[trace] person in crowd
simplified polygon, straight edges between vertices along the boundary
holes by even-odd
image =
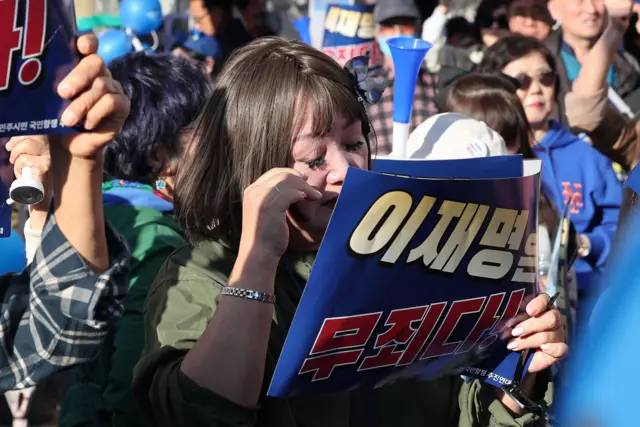
[[[142,53],[136,53],[114,60],[109,67],[114,79],[122,85],[124,92],[131,100],[131,112],[120,133],[105,149],[105,170],[108,180],[103,184],[105,215],[116,230],[126,238],[131,248],[133,263],[130,276],[129,291],[124,301],[125,314],[113,328],[97,360],[77,368],[74,374],[76,380],[63,397],[61,404],[60,427],[94,426],[153,426],[139,410],[131,393],[132,371],[141,354],[144,343],[143,314],[144,301],[152,282],[169,254],[187,243],[172,214],[176,175],[182,150],[193,132],[192,125],[211,93],[211,84],[201,76],[199,69],[184,59],[168,54],[149,55]]]
[[[242,21],[234,16],[234,0],[190,0],[189,5],[189,11],[190,15],[193,20],[195,29],[204,34],[215,38],[220,45],[219,60],[215,70],[220,70],[224,63],[232,52],[238,48],[251,41],[253,37],[247,30]]]
[[[592,48],[605,28],[606,20],[605,0],[549,0],[548,7],[553,18],[560,23],[560,28],[549,35],[545,42],[547,46],[553,54],[558,70],[558,84],[559,100],[564,99],[581,70],[583,64]],[[623,98],[633,112],[640,111],[640,66],[635,58],[628,54],[623,48],[616,47],[616,54],[608,71],[607,78],[608,85]],[[563,124],[568,125],[563,103],[558,103],[558,109],[554,113],[554,117]],[[608,3],[615,3],[620,0],[607,0]]]
[[[503,137],[484,122],[458,112],[453,111],[434,115],[421,124],[411,133],[407,143],[407,157],[411,159],[442,160],[468,158],[509,155],[509,150]]]
[[[216,60],[220,54],[220,46],[216,39],[212,37],[196,31],[182,44],[173,48],[172,54],[186,58],[193,64],[197,66],[208,77],[212,76]]]
[[[545,40],[550,33],[552,29],[553,20],[548,9],[547,4],[548,0],[510,0],[508,3],[508,24],[509,30],[513,33],[520,34],[540,40]]]
[[[484,50],[502,37],[511,33],[521,34],[544,40],[550,32],[552,20],[547,7],[547,0],[484,0],[479,4],[474,21],[470,22],[462,17],[452,17],[448,21],[448,0],[441,0],[431,17],[425,22],[422,34],[422,38],[435,44],[434,52],[430,52],[427,56],[427,63],[430,71],[437,72],[442,67],[454,67],[470,70],[481,61]],[[457,36],[454,31],[464,30],[464,44],[451,43],[451,39],[457,41]],[[441,37],[444,28],[448,40],[444,46],[439,46],[436,40]],[[437,56],[437,64],[432,63]]]
[[[489,72],[496,69],[518,80],[520,85],[517,94],[521,101],[533,133],[530,143],[536,157],[542,159],[542,183],[546,188],[553,203],[561,210],[567,203],[571,204],[571,220],[580,235],[580,246],[575,264],[579,293],[578,324],[581,324],[581,314],[589,315],[592,299],[597,297],[597,287],[611,249],[611,240],[616,229],[622,196],[622,186],[613,170],[611,161],[551,118],[558,94],[558,76],[554,56],[544,44],[536,39],[514,34],[500,40],[486,52],[479,71]]]
[[[127,288],[129,265],[129,252],[125,243],[105,222],[102,205],[101,185],[102,169],[102,148],[117,135],[129,111],[129,102],[118,83],[112,79],[103,62],[97,55],[97,39],[93,36],[82,36],[77,41],[78,51],[85,56],[57,88],[59,95],[65,99],[74,99],[60,119],[65,126],[74,126],[84,119],[85,133],[52,137],[55,141],[50,145],[53,203],[41,230],[42,239],[33,261],[24,272],[0,276],[2,315],[0,322],[0,344],[4,355],[0,360],[0,391],[30,387],[65,367],[86,362],[96,355],[111,323],[122,315],[122,300]],[[13,138],[6,147],[14,159],[28,152],[29,145]]]
[[[376,25],[375,38],[384,56],[384,64],[378,75],[385,77],[390,83],[379,102],[368,107],[368,112],[378,141],[377,154],[384,155],[391,153],[393,134],[393,97],[394,65],[389,46],[387,42],[390,38],[401,36],[416,36],[420,17],[413,0],[380,0],[375,4],[374,19]],[[421,68],[417,79],[410,128],[411,129],[438,112],[433,100],[436,93],[434,76]]]
[[[524,159],[533,159],[535,156],[530,145],[532,131],[521,102],[517,96],[519,86],[518,81],[497,71],[496,73],[469,73],[456,79],[445,92],[443,111],[460,113],[485,123],[504,138],[509,154],[521,153]],[[547,292],[548,277],[553,243],[560,228],[560,209],[553,202],[553,192],[542,184],[539,204],[538,255],[539,291]],[[574,338],[578,296],[575,270],[571,253],[569,253],[569,268],[565,281],[557,284],[560,295],[557,301],[558,308],[563,317],[568,343]],[[569,239],[575,239],[575,229],[570,226]],[[556,293],[554,288],[551,293]]]
[[[134,394],[157,426],[195,425],[200,426],[254,425],[286,427],[366,425],[370,426],[485,425],[514,426],[541,421],[534,414],[526,414],[500,390],[477,381],[466,382],[456,375],[429,382],[402,382],[377,390],[310,395],[285,399],[269,397],[265,393],[319,247],[349,167],[368,169],[371,159],[372,129],[356,79],[329,57],[304,43],[276,38],[262,38],[240,49],[218,77],[213,95],[199,119],[196,134],[179,170],[176,187],[176,215],[193,245],[173,253],[158,274],[146,300],[146,347],[134,375]],[[533,318],[521,322],[513,348],[543,347],[536,352],[522,386],[533,400],[550,402],[549,368],[567,352],[558,310],[545,311],[549,298],[545,294],[532,300],[526,308]]]
[[[637,164],[638,157],[640,125],[619,112],[608,100],[607,94],[609,86],[607,79],[609,71],[617,56],[617,50],[621,42],[634,6],[633,0],[617,1],[607,6],[608,20],[605,29],[584,59],[584,64],[564,100],[567,120],[574,133],[586,133],[588,142],[608,157],[619,164],[628,172]]]

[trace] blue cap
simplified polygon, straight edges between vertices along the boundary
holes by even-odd
[[[219,44],[215,38],[196,32],[194,32],[191,37],[190,37],[184,42],[183,47],[188,50],[201,56],[215,58],[219,55],[220,49]]]

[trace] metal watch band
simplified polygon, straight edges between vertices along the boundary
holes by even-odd
[[[252,290],[234,287],[227,287],[229,286],[223,288],[222,295],[226,295],[241,298],[257,301],[261,302],[275,304],[275,295],[273,294]]]

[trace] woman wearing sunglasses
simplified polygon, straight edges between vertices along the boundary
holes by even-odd
[[[579,234],[579,257],[575,263],[579,294],[578,323],[589,317],[592,300],[598,295],[596,287],[610,253],[612,236],[615,232],[622,198],[622,185],[617,178],[610,160],[551,118],[556,106],[557,90],[557,77],[555,61],[551,52],[537,39],[514,35],[502,39],[487,50],[479,67],[481,71],[499,70],[519,81],[520,87],[517,92],[532,130],[531,147],[535,155],[542,160],[542,181],[548,192],[547,196],[562,209],[567,203],[571,203],[571,220]]]

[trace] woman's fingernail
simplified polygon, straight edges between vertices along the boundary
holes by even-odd
[[[93,130],[95,127],[94,123],[88,120],[85,120],[84,124],[84,128],[87,130]]]
[[[512,331],[512,335],[515,337],[522,335],[524,331],[523,328],[519,327],[518,328],[514,328]]]
[[[66,110],[62,116],[61,119],[65,126],[71,127],[75,125],[77,121],[77,117],[76,116],[72,111],[68,110]]]
[[[301,191],[299,191],[299,192],[303,199],[306,199],[307,198],[307,194],[305,192]]]
[[[544,351],[550,350],[548,349],[551,347],[547,344],[543,344],[539,347]]]
[[[318,197],[322,197],[323,193],[317,190],[316,189],[316,193]]]
[[[72,90],[71,86],[67,83],[64,82],[59,85],[58,90],[59,94],[64,97],[71,97],[73,93]]]
[[[517,349],[518,345],[518,343],[517,341],[513,341],[509,343],[508,342],[507,349],[514,351],[513,350]]]

